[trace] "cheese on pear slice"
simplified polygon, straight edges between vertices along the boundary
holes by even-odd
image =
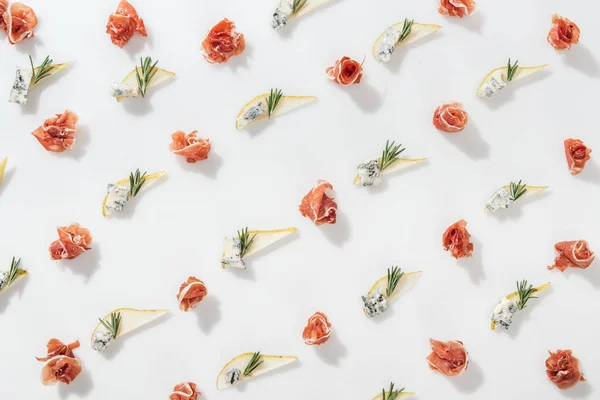
[[[526,198],[544,191],[545,190],[549,188],[549,186],[534,186],[526,185],[525,187],[527,190],[524,194],[519,197],[519,200],[522,199]],[[508,191],[510,191],[510,185],[506,185],[502,187],[502,188]],[[501,189],[497,189],[490,197],[491,198],[496,192]],[[488,210],[487,209],[484,205],[484,210]]]
[[[419,163],[427,160],[427,158],[411,159],[397,158],[392,164],[382,171],[382,175],[388,175],[400,170],[413,166]],[[360,178],[358,174],[354,178],[353,184],[356,185],[360,183]],[[381,158],[377,158],[378,162],[381,163]]]
[[[0,182],[2,182],[8,159],[8,157],[7,156],[0,160]]]
[[[271,117],[280,116],[313,102],[317,100],[317,98],[313,96],[289,96],[283,95],[271,115]],[[258,121],[268,119],[268,114],[266,113],[259,116],[252,121],[248,121],[242,117],[250,108],[262,102],[263,102],[266,110],[267,104],[267,99],[270,95],[270,93],[265,93],[257,96],[247,103],[244,106],[238,114],[236,118],[236,129],[239,130],[252,123]]]
[[[548,282],[536,288],[534,288],[534,293],[538,293],[548,288],[551,284],[551,282]],[[518,301],[519,297],[519,296],[518,292],[514,292],[504,297],[510,300],[514,300]],[[495,330],[496,328],[496,323],[493,321],[491,321],[491,330]]]
[[[395,399],[399,400],[408,399],[413,397],[417,394],[414,392],[402,392],[398,394],[398,395]],[[388,395],[389,397],[390,391],[385,391],[386,395],[385,399],[384,399],[383,394],[384,393],[380,393],[372,399],[374,400],[385,400],[389,398]]]
[[[141,189],[140,188],[140,193],[149,187],[152,183],[166,175],[166,172],[162,171],[155,173],[149,174],[145,176],[145,182]],[[114,183],[115,185],[127,187],[130,187],[130,182],[129,178],[124,178]],[[102,214],[105,218],[107,216],[106,203],[109,195],[105,195],[102,205]]]
[[[394,51],[400,48],[408,45],[434,33],[441,28],[441,26],[432,24],[424,24],[413,22],[410,34],[403,40],[396,44]],[[377,39],[374,44],[372,50],[373,57],[377,58],[378,53],[384,38],[387,28]],[[397,30],[401,32],[405,22],[400,22],[390,26]]]
[[[403,275],[392,294],[387,300],[389,302],[396,300],[403,294],[414,288],[421,273],[421,271],[415,271],[413,272],[408,272]],[[376,282],[371,288],[368,293],[369,296],[373,296],[378,289],[380,294],[386,296],[386,292],[388,283],[388,278],[386,274]]]
[[[143,326],[152,322],[168,313],[168,310],[140,310],[129,308],[122,308],[111,311],[102,320],[107,323],[110,323],[112,313],[120,313],[121,319],[116,339],[117,339]],[[100,321],[92,333],[90,343],[93,343],[94,339],[94,334],[98,331],[107,331],[103,324]]]
[[[244,259],[252,255],[297,231],[298,229],[294,227],[275,230],[257,230],[247,231],[250,237],[255,236],[252,244],[244,256]],[[225,250],[222,256],[225,257],[231,253],[232,246],[232,242],[230,238],[225,239],[224,248]],[[225,264],[221,263],[222,268],[226,268]]]
[[[10,288],[17,284],[17,283],[28,275],[28,272],[25,270],[21,270],[23,269],[19,270],[17,277],[14,280],[9,286],[3,286],[0,290],[0,295],[4,293],[10,289],[8,288]]]
[[[262,364],[261,364],[252,372],[251,376],[244,376],[243,373],[255,353],[249,352],[238,355],[225,365],[217,377],[216,385],[218,390],[221,390],[231,386],[227,380],[226,372],[232,367],[241,371],[238,384],[245,381],[261,375],[265,373],[289,364],[297,360],[297,357],[293,356],[261,355]]]
[[[511,82],[514,82],[534,74],[542,70],[550,64],[545,64],[543,65],[527,67],[518,67],[516,72]],[[505,77],[508,70],[508,66],[504,66],[493,70],[485,77],[479,86],[476,94],[479,98],[483,96],[483,89],[487,83],[488,79],[494,75],[499,75],[503,78]]]
[[[48,74],[43,78],[36,83],[34,84],[32,79],[32,81],[30,86],[30,90],[31,89],[40,85],[44,83],[47,79],[65,69],[72,63],[68,62],[67,63],[57,64],[51,64],[52,68]],[[39,66],[33,69],[37,73],[40,67]]]
[[[158,86],[172,78],[176,75],[175,73],[155,67],[157,71],[148,84],[146,89],[150,89]],[[121,83],[125,85],[134,87],[138,87],[136,72],[137,71],[141,72],[141,66],[138,66],[129,73],[121,82]],[[120,96],[115,99],[120,102],[130,97],[124,96]]]
[[[288,19],[288,20],[295,17],[301,17],[318,8],[332,1],[333,0],[307,0],[305,5],[296,13],[291,15]]]

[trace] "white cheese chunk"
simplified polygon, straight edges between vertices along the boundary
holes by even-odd
[[[107,331],[96,331],[93,336],[93,340],[91,345],[94,350],[99,351],[103,351],[111,344],[113,339],[111,333]]]
[[[113,184],[109,184],[107,190],[107,200],[105,205],[106,211],[122,211],[126,204],[129,199],[129,195],[130,191],[128,187],[121,186]]]
[[[378,160],[369,160],[364,163],[358,164],[357,171],[361,185],[366,187],[380,184],[382,180],[382,176]]]
[[[489,211],[493,212],[501,208],[507,209],[514,201],[508,190],[504,188],[500,188],[490,197],[486,203],[485,208]]]
[[[388,302],[386,298],[377,290],[374,295],[370,296],[362,296],[363,306],[365,312],[368,317],[371,318],[381,314],[387,310],[388,306]]]
[[[6,272],[0,272],[0,290],[2,290],[6,281],[7,281],[8,277],[8,273]]]
[[[230,385],[236,385],[239,381],[239,377],[240,379],[241,372],[239,369],[235,368],[230,368],[226,371],[227,381]]]
[[[515,300],[511,300],[505,297],[497,304],[493,312],[492,317],[492,321],[508,330],[512,322],[513,315],[518,311],[518,307]]]
[[[478,96],[482,98],[486,98],[490,97],[494,94],[505,88],[509,84],[505,80],[503,74],[503,70],[497,70],[488,78],[480,88],[477,93]]]
[[[10,95],[9,102],[16,103],[22,105],[26,105],[27,103],[28,91],[30,87],[31,81],[33,76],[33,72],[31,68],[17,67],[16,72],[15,78]]]
[[[246,269],[245,263],[241,256],[242,248],[240,239],[236,237],[232,238],[227,238],[226,255],[221,259],[221,263],[225,264],[228,267],[232,267],[237,268]]]
[[[398,30],[391,26],[386,31],[376,57],[380,61],[385,62],[389,62],[399,40],[402,32]]]
[[[281,0],[279,5],[274,12],[271,23],[272,27],[277,30],[285,26],[289,17],[290,17],[293,11],[293,0]]]
[[[139,87],[121,83],[117,82],[113,82],[110,91],[111,96],[116,97],[139,97],[140,93]]]

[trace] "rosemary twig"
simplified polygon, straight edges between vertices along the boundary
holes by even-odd
[[[271,118],[271,114],[273,113],[279,102],[283,94],[282,90],[278,89],[271,89],[269,97],[266,98],[267,104],[267,110],[269,119]]]
[[[143,60],[140,56],[140,67],[136,67],[136,77],[140,93],[144,98],[146,93],[147,88],[157,71],[156,65],[158,64],[158,60],[152,64],[152,57],[145,57]]]
[[[527,192],[526,184],[522,184],[520,179],[518,183],[511,182],[510,185],[510,197],[511,197],[513,201],[515,201],[522,196]]]
[[[405,150],[405,148],[402,148],[402,144],[396,145],[394,140],[390,145],[389,140],[385,142],[387,143],[384,152],[383,150],[381,161],[379,166],[381,171],[389,167],[397,158],[397,156]]]
[[[252,372],[257,368],[264,362],[261,358],[260,352],[255,352],[252,357],[250,361],[246,367],[243,373],[244,376],[251,376]]]
[[[389,298],[395,290],[397,285],[404,274],[399,267],[393,266],[390,270],[388,267],[387,278],[387,282],[386,297]]]
[[[513,80],[515,74],[516,74],[518,68],[518,60],[513,64],[511,66],[511,62],[510,58],[509,58],[507,66],[507,72],[506,81],[509,82]]]
[[[538,298],[532,295],[537,291],[532,285],[528,285],[527,280],[517,281],[517,290],[519,297],[517,304],[518,310],[523,310],[526,306],[526,304],[529,299],[533,299]]]
[[[298,12],[306,5],[307,1],[308,0],[293,0],[292,7],[292,14],[296,14]]]
[[[135,197],[139,192],[144,184],[146,180],[146,171],[142,174],[141,174],[139,169],[136,169],[135,173],[130,173],[129,182],[130,180],[130,195],[131,197]]]
[[[247,227],[237,232],[241,247],[241,253],[240,257],[243,258],[251,246],[257,234],[253,234],[251,238],[249,232],[248,234],[248,229]]]
[[[404,23],[401,33],[401,34],[398,41],[399,42],[403,41],[411,32],[413,23],[414,23],[414,20],[410,20],[410,22],[406,17]]]
[[[102,324],[109,332],[113,338],[114,339],[116,339],[119,329],[121,321],[121,316],[120,312],[116,313],[111,313],[110,316],[110,321],[108,322],[103,321],[105,320],[99,319],[99,320]]]
[[[17,261],[14,256],[12,259],[10,268],[7,274],[6,280],[3,283],[1,288],[6,288],[10,286],[16,279],[21,273],[23,271],[20,267],[21,261],[20,257]]]
[[[390,388],[386,396],[386,392],[385,389],[386,388],[382,389],[382,400],[397,400],[401,392],[403,392],[405,388],[397,389],[399,390],[394,390],[394,384],[392,381],[390,384]]]
[[[33,74],[32,79],[32,84],[37,84],[41,80],[49,76],[50,76],[51,71],[55,68],[52,64],[53,60],[47,56],[42,63],[38,68],[37,72],[34,66],[33,61],[31,56],[29,55],[30,62]]]

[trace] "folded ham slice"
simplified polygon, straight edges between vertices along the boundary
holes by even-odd
[[[194,277],[189,277],[187,281],[181,284],[177,299],[179,303],[179,306],[182,311],[187,311],[192,308],[193,308],[208,294],[206,287],[202,281]]]
[[[595,253],[589,250],[587,241],[583,240],[579,240],[575,241],[568,241],[560,242],[555,245],[556,255],[557,255],[553,265],[548,267],[548,269],[559,269],[562,273],[569,267],[573,267],[585,269],[589,267],[595,258]]]
[[[139,18],[136,10],[127,0],[121,0],[115,13],[110,15],[108,22],[106,26],[106,31],[110,36],[112,42],[122,48],[126,45],[136,32],[146,38],[147,33],[143,19]]]
[[[468,354],[461,341],[453,341],[443,342],[432,339],[430,339],[430,344],[432,352],[427,358],[430,368],[439,372],[446,376],[451,377],[457,376],[463,373],[466,369],[468,365]]]
[[[51,243],[49,250],[51,260],[72,259],[91,249],[92,238],[88,229],[81,227],[77,222],[69,226],[57,228],[59,239]]]
[[[569,388],[581,381],[585,381],[585,377],[581,372],[579,368],[579,360],[573,356],[571,350],[558,350],[554,352],[549,351],[550,355],[546,361],[546,373],[549,379],[561,390]]]
[[[13,3],[9,6],[6,5],[9,4],[5,1],[0,4],[0,10],[5,9],[1,16],[3,21],[0,26],[6,33],[8,37],[9,43],[14,45],[27,38],[34,37],[33,29],[37,26],[38,22],[37,16],[31,7],[17,2]]]
[[[37,128],[32,134],[47,151],[54,152],[62,152],[72,147],[75,142],[75,136],[78,119],[77,115],[67,109],[63,114],[58,114],[46,120],[43,125]]]
[[[172,142],[169,147],[172,153],[178,155],[186,157],[186,161],[189,163],[194,163],[208,158],[208,154],[211,149],[211,147],[209,139],[203,139],[196,136],[197,132],[196,130],[186,135],[183,131],[178,131],[172,134]]]
[[[317,226],[324,224],[335,224],[336,222],[337,204],[332,197],[329,197],[327,193],[333,190],[333,186],[329,183],[323,180],[318,180],[317,185],[313,187],[303,199],[299,208],[299,210],[303,216],[310,218]]]

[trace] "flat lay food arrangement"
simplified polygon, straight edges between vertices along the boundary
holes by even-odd
[[[584,338],[598,331],[600,277],[594,251],[599,242],[600,169],[591,149],[597,145],[595,106],[587,104],[600,88],[599,28],[576,23],[576,17],[600,8],[582,2],[546,4],[543,12],[526,5],[531,26],[522,26],[523,44],[511,32],[520,24],[506,21],[511,40],[487,26],[502,18],[501,7],[471,0],[428,0],[404,6],[390,0],[367,3],[356,0],[273,0],[259,5],[233,0],[201,4],[131,0],[94,1],[86,21],[74,21],[67,40],[54,25],[67,23],[51,8],[65,6],[65,15],[80,18],[87,5],[71,0],[13,2],[0,0],[0,28],[8,39],[0,43],[0,65],[7,101],[0,107],[4,129],[0,137],[0,243],[0,325],[10,346],[0,360],[0,398],[28,399],[49,398],[148,398],[180,400],[252,398],[465,399],[595,398],[600,346]],[[469,39],[482,47],[470,50]],[[575,76],[568,85],[560,76]]]

